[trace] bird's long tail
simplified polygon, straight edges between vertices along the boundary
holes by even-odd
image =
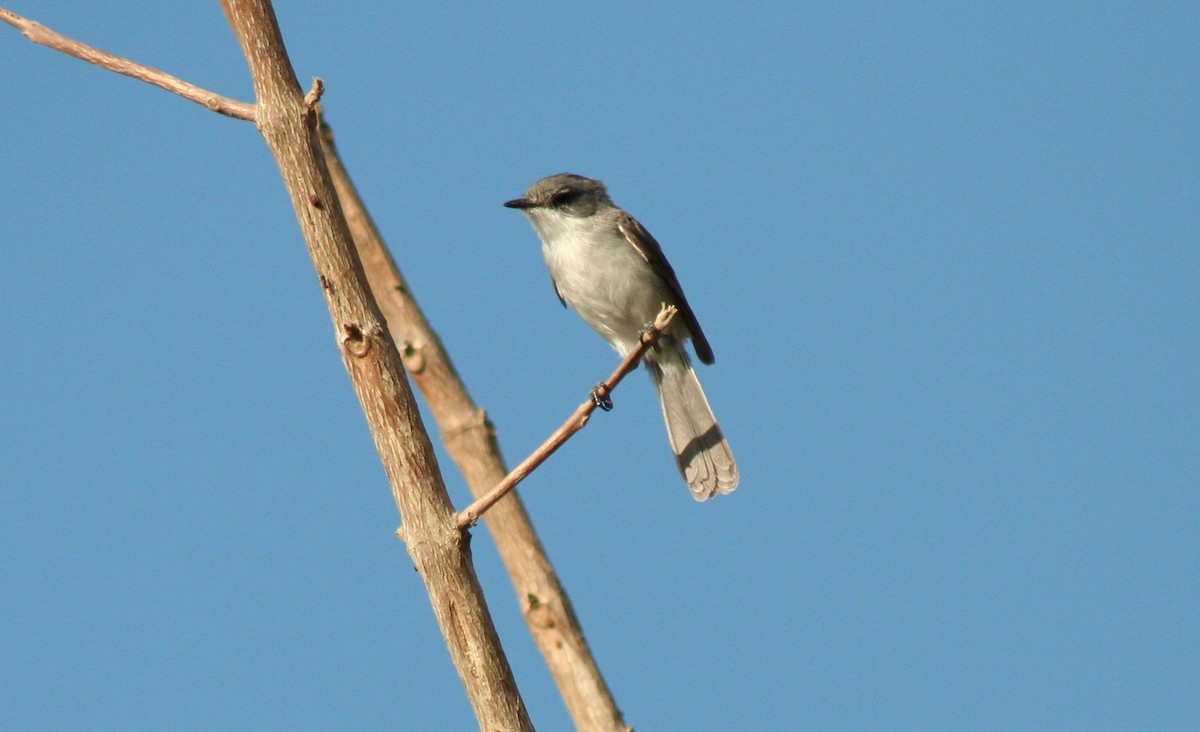
[[[738,471],[729,446],[718,425],[704,393],[685,352],[676,350],[671,356],[646,362],[647,369],[658,391],[669,441],[678,466],[695,499],[702,502],[717,494],[731,493],[737,486],[739,481]]]

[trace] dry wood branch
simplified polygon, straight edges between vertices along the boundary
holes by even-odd
[[[409,553],[425,582],[434,612],[482,730],[533,730],[492,623],[471,560],[468,535],[457,529],[454,513],[410,390],[399,354],[372,297],[314,134],[316,119],[314,106],[323,88],[318,79],[306,97],[298,87],[269,0],[222,0],[221,5],[246,57],[254,85],[256,105],[248,105],[223,98],[165,74],[78,43],[1,8],[0,17],[38,43],[176,93],[223,114],[254,121],[276,159],[325,295],[344,363],[365,414],[401,514]]]
[[[425,317],[369,215],[335,149],[332,132],[323,125],[320,137],[326,159],[372,290],[396,342],[402,344],[405,363],[439,427],[445,449],[457,465],[475,498],[481,497],[509,473],[498,448],[493,426],[469,395],[440,340]],[[629,732],[593,656],[572,605],[538,537],[518,493],[514,490],[487,512],[484,519],[511,580],[520,607],[530,633],[545,660],[578,732]]]
[[[303,96],[286,53],[275,16],[269,0],[221,0],[222,7],[247,60],[254,85],[257,109],[256,123],[277,162],[309,248],[342,349],[343,360],[361,404],[403,520],[408,550],[424,581],[436,618],[482,730],[533,730],[475,575],[466,537],[453,531],[453,514],[427,433],[422,425],[398,351],[371,293],[315,134],[318,116]],[[307,101],[315,101],[316,87]]]
[[[642,333],[638,345],[623,360],[614,372],[594,390],[595,397],[584,401],[566,421],[492,490],[458,513],[457,522],[459,529],[465,529],[475,524],[483,514],[554,453],[561,445],[586,426],[592,413],[599,406],[598,401],[607,398],[626,375],[636,369],[643,355],[661,336],[677,312],[676,307],[664,305],[653,325]]]
[[[253,121],[255,113],[254,105],[231,99],[201,88],[158,70],[100,50],[64,36],[38,23],[19,16],[4,8],[0,8],[0,19],[18,29],[31,41],[103,68],[156,86],[202,105],[212,111],[238,119]]]

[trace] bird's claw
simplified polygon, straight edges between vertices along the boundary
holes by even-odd
[[[654,340],[650,347],[656,353],[661,351],[659,343],[655,338],[661,335],[660,331],[652,321],[643,325],[638,334],[639,341],[643,343]]]
[[[610,391],[606,384],[602,382],[589,392],[589,396],[595,405],[599,408],[605,411],[611,411],[613,408],[613,403],[609,395]]]

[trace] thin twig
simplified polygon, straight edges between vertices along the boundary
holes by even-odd
[[[0,20],[16,28],[31,41],[106,69],[151,84],[195,102],[210,110],[233,118],[250,121],[255,121],[255,106],[222,96],[189,83],[161,71],[97,49],[62,35],[36,22],[22,17],[4,8],[0,8]]]
[[[582,403],[571,416],[536,449],[489,492],[457,514],[457,525],[460,531],[473,526],[489,508],[506,495],[571,437],[585,427],[591,414],[599,406],[595,399],[590,398]],[[597,387],[597,398],[606,398],[627,374],[635,369],[646,351],[660,338],[677,311],[674,306],[664,305],[652,326],[643,331],[638,344],[625,358],[613,373]]]

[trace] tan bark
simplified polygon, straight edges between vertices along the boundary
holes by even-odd
[[[366,417],[403,521],[402,537],[425,584],[438,623],[482,730],[533,730],[489,614],[471,559],[466,535],[454,525],[454,511],[444,488],[428,436],[421,422],[399,354],[370,291],[316,138],[315,98],[304,98],[288,59],[271,5],[265,0],[222,0],[221,5],[246,57],[254,85],[256,101],[255,122],[277,162],[320,281],[344,363]]]
[[[180,95],[221,114],[255,122],[276,157],[321,282],[342,357],[368,421],[404,523],[399,533],[428,587],[431,603],[482,729],[522,730],[531,728],[490,619],[470,561],[468,534],[454,523],[472,523],[471,509],[456,517],[447,498],[427,436],[417,414],[403,369],[399,368],[395,342],[403,343],[404,363],[430,405],[447,449],[478,498],[505,478],[506,471],[490,424],[471,400],[440,343],[419,309],[326,138],[324,156],[316,155],[312,133],[321,86],[317,79],[308,95],[302,97],[267,0],[225,0],[221,3],[248,59],[258,104],[246,104],[195,86],[163,72],[90,47],[0,7],[0,20],[18,29],[32,41]],[[500,500],[485,516],[510,575],[527,622],[579,730],[610,732],[628,731],[590,652],[573,610],[515,493]],[[354,233],[355,252],[349,243],[346,219]],[[381,306],[392,332],[382,327]],[[364,264],[371,288],[364,287]],[[338,193],[330,188],[330,168]]]
[[[473,495],[478,499],[499,483],[509,472],[501,455],[491,423],[472,400],[439,339],[427,321],[335,152],[331,133],[323,127],[321,139],[329,167],[369,281],[395,340],[401,344],[408,370],[439,427],[445,449],[461,471]],[[580,732],[626,732],[627,727],[590,650],[574,610],[518,496],[514,491],[494,505],[483,517],[507,570],[529,630],[542,654],[575,725]]]

